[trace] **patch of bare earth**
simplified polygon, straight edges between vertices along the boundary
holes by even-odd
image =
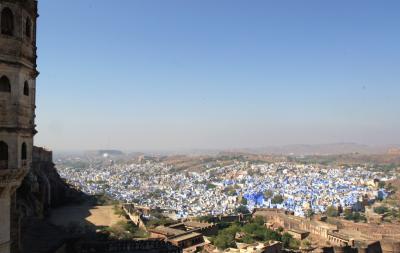
[[[93,206],[86,204],[81,205],[67,206],[55,209],[51,212],[50,222],[56,225],[67,227],[71,224],[75,224],[84,225],[95,227],[112,226],[121,221],[126,221],[125,217],[120,216],[114,213],[114,206]]]

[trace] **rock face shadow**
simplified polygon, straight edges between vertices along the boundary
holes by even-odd
[[[66,230],[82,229],[87,232],[94,232],[98,229],[112,226],[120,221],[126,221],[126,218],[118,215],[114,213],[114,206],[110,205],[102,206],[97,206],[93,205],[90,201],[84,203],[79,205],[69,205],[53,209],[49,218],[48,217],[48,221],[53,224],[68,229]]]

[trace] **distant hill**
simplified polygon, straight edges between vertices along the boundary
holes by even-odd
[[[192,149],[153,151],[129,151],[125,153],[122,151],[114,149],[106,149],[87,151],[68,151],[70,152],[60,151],[55,153],[55,159],[65,156],[80,155],[85,154],[102,156],[105,154],[112,156],[119,156],[138,157],[143,156],[158,157],[183,155],[194,156],[217,156],[223,154],[235,154],[278,155],[289,156],[287,155],[299,156],[322,155],[360,154],[370,155],[371,154],[385,154],[396,155],[400,154],[400,145],[386,145],[376,146],[354,143],[332,143],[328,144],[298,144],[279,146],[269,146],[257,148],[248,148],[204,149]]]
[[[388,150],[388,154],[391,155],[400,155],[400,148],[391,148]]]
[[[384,154],[389,150],[390,146],[371,146],[362,144],[352,143],[334,143],[330,144],[322,144],[310,145],[300,144],[280,146],[273,146],[262,148],[250,149],[242,150],[251,153],[261,153],[283,155],[326,155],[349,154],[353,153],[368,154]]]
[[[298,144],[278,146],[269,146],[257,148],[250,148],[204,149],[192,149],[186,150],[166,151],[161,154],[168,156],[177,155],[206,156],[214,156],[224,154],[256,154],[279,155],[309,156],[312,155],[330,155],[353,154],[363,154],[367,155],[372,154],[395,154],[400,153],[400,145],[386,145],[376,146],[354,143],[329,143],[327,144]]]

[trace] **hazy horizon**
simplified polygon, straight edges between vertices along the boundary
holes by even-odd
[[[38,66],[40,73],[37,83],[37,134],[34,144],[57,150],[82,150],[114,148],[124,150],[226,149],[253,148],[301,144],[356,143],[375,146],[400,145],[400,80],[398,72],[400,66],[399,1],[378,2],[374,1],[297,2],[277,1],[214,1],[208,0],[195,2],[179,1],[119,1],[117,5],[104,0],[72,1],[40,0],[39,4],[38,53]]]
[[[372,155],[387,154],[390,149],[400,149],[400,144],[374,145],[368,145],[357,143],[322,143],[320,144],[298,144],[276,145],[260,147],[246,147],[224,148],[192,148],[148,149],[121,149],[117,147],[98,147],[91,149],[57,149],[51,150],[57,154],[80,154],[88,152],[109,151],[113,150],[116,151],[121,151],[125,154],[129,154],[140,153],[148,155],[207,155],[220,154],[226,152],[242,152],[250,154],[277,155],[331,155],[352,154],[356,153],[368,155]]]

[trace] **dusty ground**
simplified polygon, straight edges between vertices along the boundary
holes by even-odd
[[[111,226],[115,224],[119,221],[125,221],[125,218],[114,214],[113,206],[91,206],[88,204],[81,205],[71,206],[66,206],[61,208],[53,209],[50,218],[50,222],[56,225],[65,226],[72,224],[77,224],[90,226],[95,227],[107,226]]]

